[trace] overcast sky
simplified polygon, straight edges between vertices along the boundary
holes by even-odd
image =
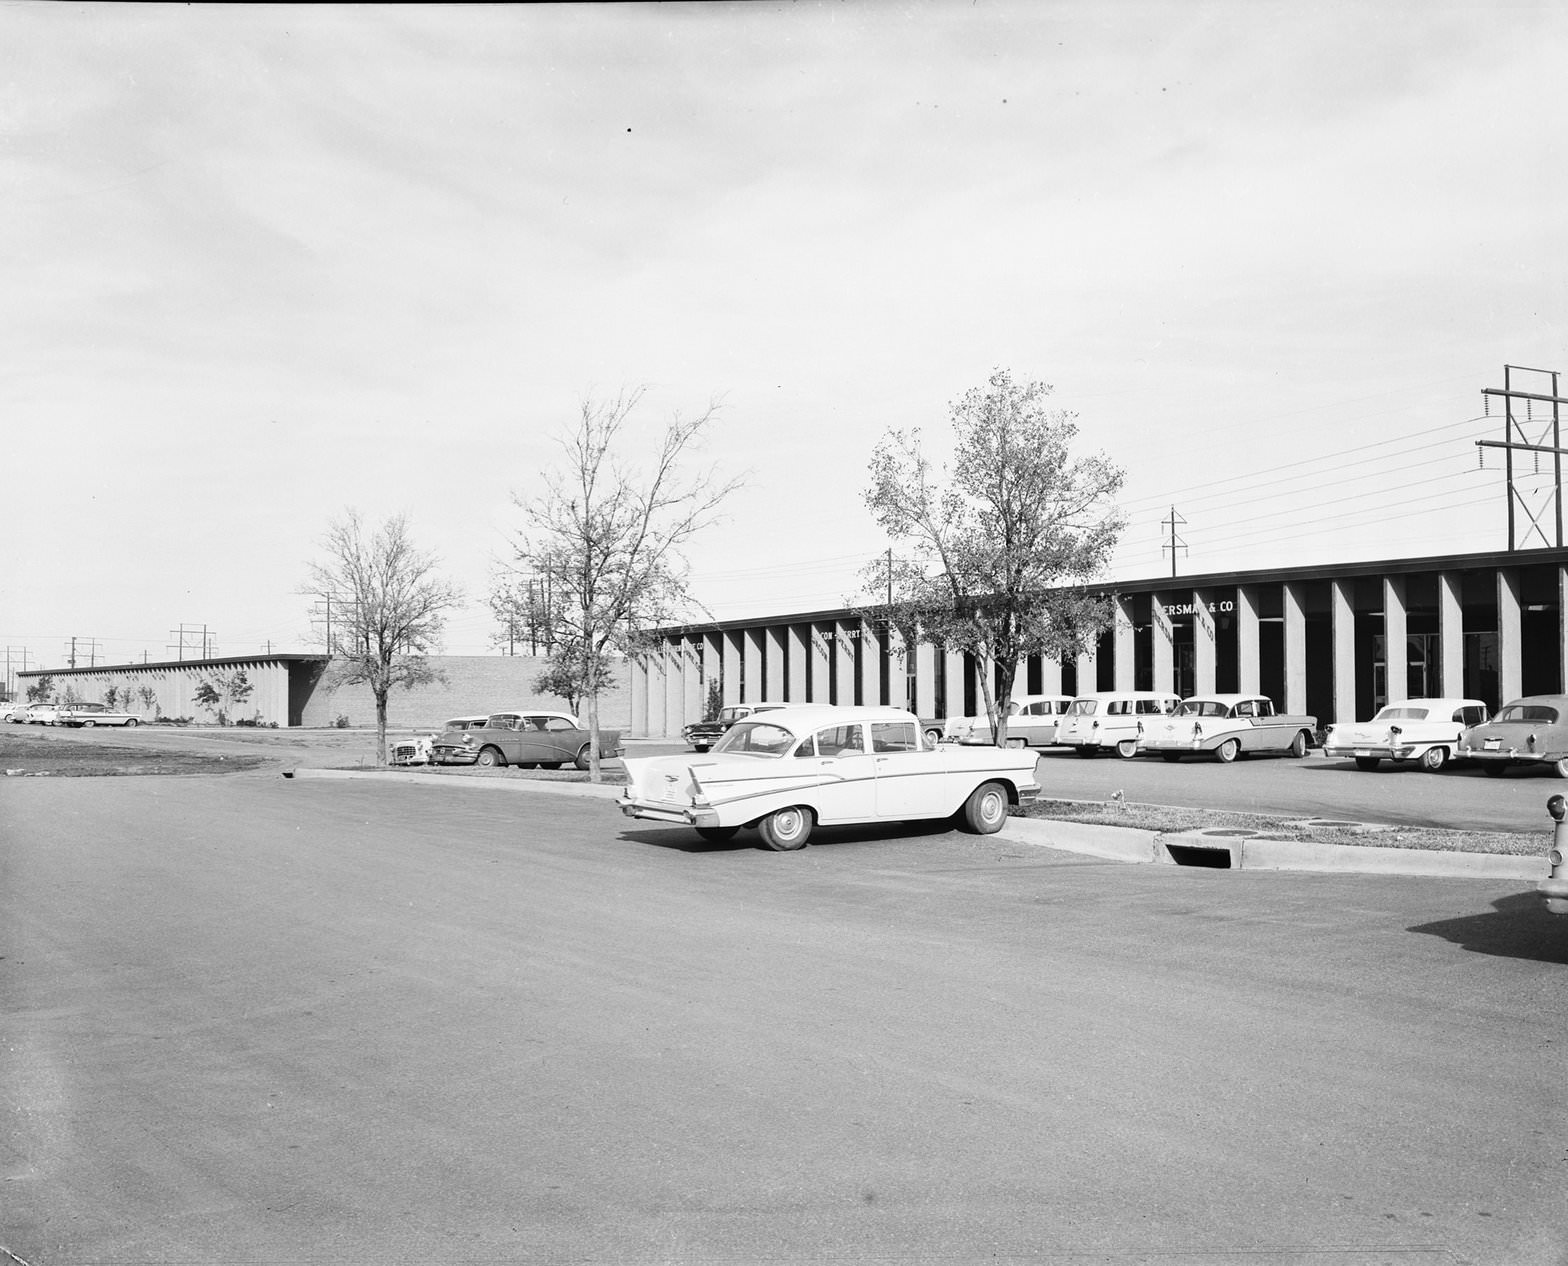
[[[706,459],[749,480],[730,517],[689,551],[698,595],[719,619],[838,607],[863,563],[887,546],[860,497],[873,444],[892,425],[944,433],[949,404],[999,366],[1055,385],[1054,402],[1078,415],[1081,445],[1125,466],[1128,526],[1115,577],[1169,574],[1164,519],[1177,508],[1186,573],[1506,547],[1501,463],[1479,470],[1475,439],[1502,437],[1481,401],[1508,363],[1568,371],[1567,5],[1542,3],[966,2],[441,8],[0,4],[0,412],[5,470],[0,556],[0,644],[35,667],[61,664],[73,636],[102,662],[165,658],[178,626],[208,626],[222,655],[311,647],[307,570],[329,521],[351,506],[373,521],[400,511],[472,602],[449,623],[448,653],[486,653],[493,626],[482,601],[559,434],[585,399],[645,385],[644,433],[722,400]]]

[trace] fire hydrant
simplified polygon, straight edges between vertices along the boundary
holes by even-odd
[[[1538,889],[1544,898],[1549,911],[1555,914],[1568,915],[1568,861],[1564,861],[1568,853],[1568,805],[1568,799],[1561,795],[1554,795],[1547,801],[1547,809],[1554,822],[1553,842],[1548,852],[1549,876],[1538,885]]]

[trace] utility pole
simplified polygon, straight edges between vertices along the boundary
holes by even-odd
[[[1567,450],[1562,447],[1561,409],[1568,401],[1561,393],[1559,372],[1505,364],[1503,388],[1483,388],[1485,411],[1490,417],[1492,396],[1503,400],[1504,439],[1475,441],[1483,469],[1486,448],[1504,449],[1506,479],[1508,547],[1510,553],[1527,547],[1531,537],[1539,537],[1541,548],[1554,545],[1541,524],[1549,507],[1545,500],[1532,507],[1518,487],[1514,461],[1515,452],[1534,453],[1535,474],[1540,474],[1540,453],[1552,455],[1553,487],[1549,504],[1554,513],[1555,547],[1564,546],[1562,457]],[[1550,386],[1546,392],[1517,390],[1514,375],[1533,375],[1532,386]],[[1522,510],[1529,524],[1520,542],[1515,508]],[[1550,406],[1539,420],[1534,415],[1537,405]]]
[[[15,647],[7,646],[5,650],[6,660],[5,692],[8,700],[14,700],[15,695],[12,662],[13,654],[20,657],[20,671],[25,673],[28,669],[28,650],[24,647]]]
[[[1171,574],[1174,579],[1177,574],[1177,556],[1178,550],[1183,554],[1188,553],[1188,547],[1178,536],[1176,530],[1178,525],[1186,525],[1186,520],[1177,514],[1176,508],[1172,504],[1169,519],[1162,521],[1162,525],[1169,528],[1170,541],[1168,545],[1162,544],[1162,553],[1168,549],[1171,554]]]
[[[187,647],[197,652],[196,658],[211,659],[216,650],[215,640],[217,635],[207,625],[181,624],[177,630],[171,630],[170,635],[175,640],[168,644],[167,649],[176,653],[178,660],[183,661]]]

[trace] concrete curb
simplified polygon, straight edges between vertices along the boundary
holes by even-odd
[[[1405,875],[1411,876],[1502,879],[1532,882],[1546,878],[1549,869],[1544,848],[1541,856],[1519,856],[1331,844],[1274,839],[1263,833],[1196,831],[1166,833],[1038,819],[1011,818],[1001,835],[1027,843],[1121,862],[1209,866],[1226,869]],[[1229,855],[1226,863],[1219,862],[1217,854]]]
[[[1302,871],[1538,881],[1548,876],[1544,844],[1541,856],[1517,856],[1327,844],[1269,838],[1265,833],[1208,830],[1165,833],[1146,830],[1033,818],[1010,818],[997,837],[1122,863],[1143,864],[1198,865],[1241,870]],[[397,770],[362,770],[299,768],[285,771],[283,777],[307,780],[372,780],[418,785],[564,795],[612,800],[624,790],[618,785],[558,781],[423,774]],[[1228,854],[1228,862],[1219,864],[1219,853]]]

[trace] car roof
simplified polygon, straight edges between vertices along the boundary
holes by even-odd
[[[1487,707],[1484,701],[1478,699],[1455,697],[1420,697],[1403,700],[1387,700],[1378,711],[1389,707],[1416,706],[1431,708]]]
[[[1217,702],[1233,705],[1238,702],[1250,700],[1269,699],[1267,695],[1252,693],[1205,693],[1190,696],[1182,702],[1200,701],[1205,702]]]
[[[1130,698],[1134,699],[1157,698],[1161,699],[1180,698],[1175,692],[1134,690],[1111,690],[1081,693],[1070,697],[1075,701],[1082,699],[1104,700],[1114,698]],[[1221,696],[1203,696],[1207,698],[1217,698]]]
[[[1508,706],[1516,704],[1548,704],[1558,707],[1568,707],[1568,695],[1560,694],[1540,694],[1536,695],[1518,697],[1507,700],[1504,706]]]
[[[808,704],[784,704],[769,708],[768,723],[781,721],[793,727],[807,727],[819,724],[846,724],[864,721],[910,720],[918,724],[918,719],[905,709],[883,706]]]

